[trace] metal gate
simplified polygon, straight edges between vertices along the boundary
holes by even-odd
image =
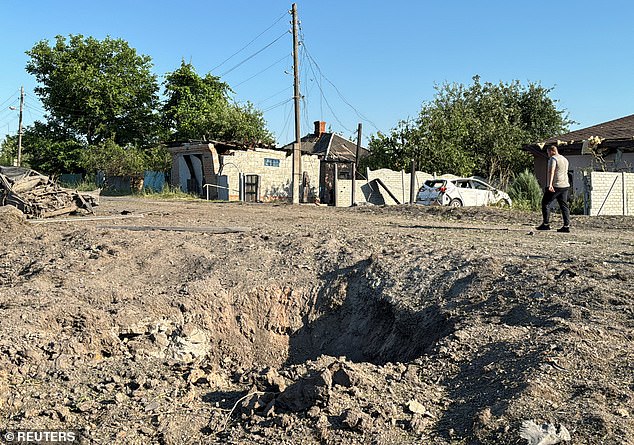
[[[259,202],[259,175],[245,175],[244,184],[244,202]]]

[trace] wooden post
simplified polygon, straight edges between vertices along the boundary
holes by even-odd
[[[358,125],[357,143],[356,148],[355,158],[353,166],[352,179],[351,202],[351,206],[355,206],[356,177],[357,173],[359,156],[361,143],[362,125],[360,122]]]
[[[298,29],[297,6],[294,2],[292,5],[293,42],[294,88],[295,128],[295,142],[293,146],[293,155],[292,188],[292,204],[299,204],[300,200],[301,164],[301,151],[300,118],[300,95],[298,57]]]
[[[416,200],[417,191],[416,188],[416,160],[412,159],[411,173],[410,184],[410,204],[414,204]]]
[[[20,100],[19,117],[18,142],[17,165],[19,167],[21,166],[22,154],[22,137],[23,115],[24,93],[24,88],[22,85],[21,90]]]
[[[337,206],[338,202],[338,165],[335,161],[333,164],[334,175],[333,180],[333,198],[334,196],[333,202],[335,207]]]

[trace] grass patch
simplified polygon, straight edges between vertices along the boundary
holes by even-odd
[[[201,198],[197,195],[192,194],[184,192],[177,187],[165,185],[161,191],[155,191],[148,189],[144,188],[141,192],[134,194],[141,197],[152,199],[191,200],[200,200]]]

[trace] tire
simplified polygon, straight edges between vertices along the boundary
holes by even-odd
[[[456,199],[452,199],[449,204],[450,207],[462,207],[463,205],[462,201],[460,199],[454,198]]]

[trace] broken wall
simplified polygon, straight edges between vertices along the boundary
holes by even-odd
[[[381,191],[382,187],[377,187],[373,181],[379,179],[398,200],[401,203],[409,203],[410,195],[410,186],[411,174],[404,171],[396,171],[388,169],[382,169],[376,170],[366,169],[366,178],[361,180],[356,180],[355,199],[355,204],[361,204],[368,203],[378,205],[394,205],[398,204],[386,193]],[[337,207],[346,207],[352,205],[352,180],[344,180],[340,179],[337,181],[336,196],[337,196],[336,203]],[[428,173],[416,171],[415,176],[415,191],[417,192],[426,180],[435,177]]]

